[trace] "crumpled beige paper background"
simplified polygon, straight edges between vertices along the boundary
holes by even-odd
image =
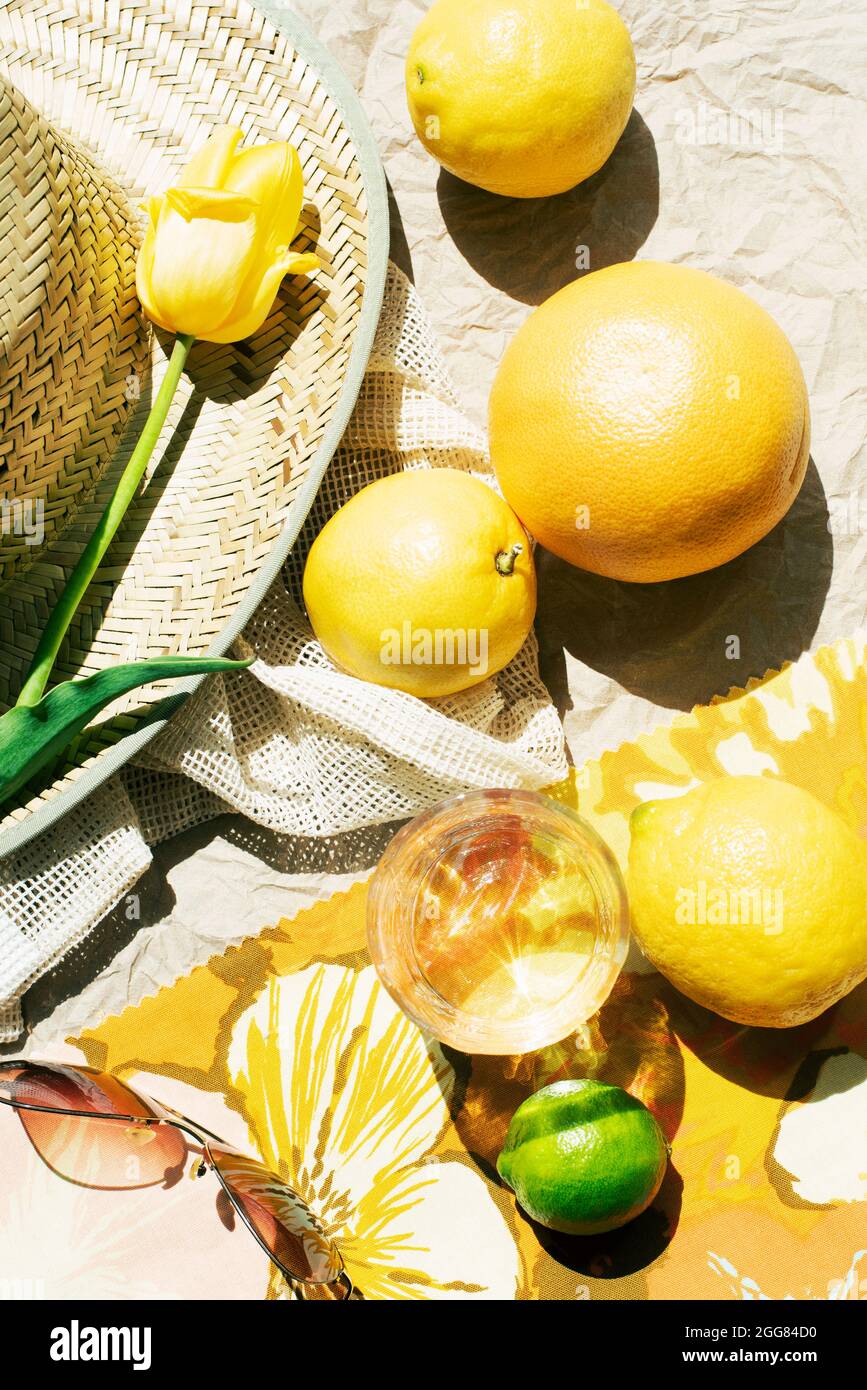
[[[357,84],[378,140],[399,213],[392,254],[409,258],[417,287],[444,346],[461,401],[483,424],[488,392],[504,347],[531,307],[578,276],[577,259],[593,270],[634,256],[692,264],[736,283],[770,311],[789,335],[803,364],[813,408],[813,460],[803,492],[788,518],[759,546],[720,571],[661,586],[629,586],[587,575],[542,555],[539,624],[545,676],[564,708],[566,730],[576,762],[656,724],[670,710],[687,709],[860,625],[865,611],[857,576],[867,548],[867,500],[857,476],[865,445],[865,242],[867,199],[860,156],[867,133],[867,20],[861,0],[842,0],[831,13],[801,0],[724,0],[711,7],[684,0],[660,4],[623,0],[616,5],[631,30],[639,65],[635,113],[612,159],[591,181],[553,200],[505,200],[467,187],[437,167],[414,138],[403,100],[403,58],[414,26],[428,5],[407,0],[309,0],[301,8]],[[740,660],[729,659],[730,635],[740,638]]]
[[[427,5],[414,0],[300,0],[295,8],[333,52],[358,90],[374,130],[394,195],[392,256],[411,276],[433,321],[465,409],[483,425],[489,387],[505,345],[533,306],[584,271],[638,256],[694,264],[736,283],[768,309],[788,333],[803,364],[813,409],[813,459],[803,491],[790,514],[766,540],[722,570],[661,586],[628,586],[584,574],[540,553],[539,631],[545,677],[561,709],[574,760],[579,762],[837,636],[855,631],[864,621],[863,561],[867,544],[867,501],[858,472],[865,456],[867,311],[863,254],[867,217],[862,155],[867,134],[867,23],[862,0],[839,0],[831,11],[804,0],[719,0],[712,10],[691,0],[622,0],[617,6],[630,28],[638,57],[637,107],[620,145],[604,169],[581,188],[553,200],[505,201],[466,187],[440,170],[415,139],[403,99],[403,61],[411,34]],[[36,1043],[62,1036],[86,1008],[73,997],[96,974],[85,998],[90,1019],[150,990],[212,953],[217,939],[236,939],[342,884],[374,863],[388,832],[349,838],[316,850],[225,819],[184,835],[158,851],[137,901],[98,928],[76,961],[68,961],[32,991],[31,1018],[40,1023]]]

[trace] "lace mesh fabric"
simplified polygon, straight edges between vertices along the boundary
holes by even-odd
[[[0,1039],[13,1039],[22,1028],[18,1001],[28,985],[82,939],[148,867],[150,845],[225,811],[235,811],[279,833],[320,837],[407,817],[463,789],[496,785],[540,787],[565,775],[566,762],[561,722],[540,677],[533,635],[505,670],[468,692],[427,702],[354,679],[335,668],[313,636],[301,603],[301,579],[308,546],[326,519],[367,482],[403,469],[445,466],[462,469],[493,485],[484,436],[462,415],[425,314],[407,277],[391,265],[378,332],[356,409],[285,570],[235,646],[238,654],[256,657],[250,671],[206,681],[141,757],[49,831],[0,863]]]

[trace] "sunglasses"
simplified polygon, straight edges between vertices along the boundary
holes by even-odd
[[[287,1281],[294,1298],[310,1301],[342,1301],[364,1297],[348,1279],[340,1252],[301,1197],[265,1165],[241,1153],[209,1131],[110,1074],[90,1067],[19,1060],[0,1064],[0,1103],[14,1108],[35,1151],[54,1173],[81,1186],[106,1190],[129,1190],[158,1185],[171,1186],[182,1177],[191,1156],[196,1160],[190,1175],[199,1178],[212,1169],[236,1213]]]

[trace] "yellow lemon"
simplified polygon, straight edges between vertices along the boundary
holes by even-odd
[[[734,1022],[765,1027],[787,1027],[807,1022],[829,1008],[867,976],[867,855],[864,844],[838,815],[805,790],[774,778],[735,776],[703,784],[679,798],[647,802],[632,813],[629,884],[633,931],[643,951],[660,972],[688,997]]]
[[[629,33],[616,11],[603,0],[472,0],[436,0],[414,33],[406,63],[407,98],[415,130],[425,147],[446,169],[466,181],[494,193],[525,199],[561,193],[594,174],[610,156],[628,121],[635,89],[635,57]]]
[[[471,687],[501,669],[521,648],[532,626],[536,601],[535,569],[527,535],[512,511],[494,491],[469,475],[449,468],[395,474],[365,487],[330,519],[312,545],[304,572],[303,596],[315,634],[333,660],[354,676],[425,698],[450,694]]]
[[[553,553],[584,569],[624,581],[662,581],[710,569],[735,557],[770,531],[791,506],[803,481],[809,457],[810,419],[806,386],[795,352],[775,321],[742,291],[704,272],[688,267],[644,261],[616,265],[590,274],[557,293],[531,314],[508,348],[498,372],[490,400],[490,450],[503,493],[534,537]]]

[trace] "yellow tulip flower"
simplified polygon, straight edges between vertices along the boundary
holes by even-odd
[[[237,149],[243,133],[234,127],[219,127],[187,165],[178,185],[148,201],[149,226],[137,262],[137,292],[145,312],[159,326],[176,333],[221,344],[245,339],[262,325],[272,307],[280,282],[287,273],[304,274],[320,265],[315,255],[293,253],[290,244],[297,231],[303,196],[303,175],[297,151],[288,143],[276,142]]]
[[[250,336],[265,322],[284,274],[309,272],[320,264],[314,255],[291,252],[303,201],[303,176],[297,151],[282,141],[237,150],[243,132],[225,126],[217,130],[186,167],[179,185],[148,201],[149,225],[137,262],[137,290],[142,307],[153,321],[176,335],[173,348],[145,424],[102,515],[50,613],[14,707],[0,718],[0,804],[14,794],[57,753],[57,723],[62,699],[70,738],[116,695],[168,674],[189,675],[246,664],[228,661],[171,657],[119,666],[85,681],[67,681],[44,693],[67,630],[143,478],[195,338],[226,344]]]

